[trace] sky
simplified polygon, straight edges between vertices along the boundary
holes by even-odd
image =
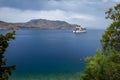
[[[114,6],[119,3],[120,3],[120,0],[0,0],[0,20],[2,21],[15,23],[18,22],[27,22],[33,19],[41,19],[56,20],[65,21],[71,24],[78,24],[82,26],[87,28],[100,29],[104,29],[108,27],[111,22],[111,20],[105,19],[105,12],[110,8]]]

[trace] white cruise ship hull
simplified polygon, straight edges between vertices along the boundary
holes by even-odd
[[[78,30],[77,31],[73,31],[73,33],[82,33],[87,31],[85,30],[80,30],[82,31]]]

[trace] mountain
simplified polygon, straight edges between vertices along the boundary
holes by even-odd
[[[62,21],[55,21],[43,19],[34,19],[32,20],[31,20],[25,23],[9,23],[1,21],[0,22],[0,29],[22,29],[27,28],[25,29],[33,28],[46,29],[72,29],[77,25],[66,23],[68,22]]]
[[[0,21],[0,30],[11,29],[18,29],[18,27],[11,23],[7,23],[7,22]]]

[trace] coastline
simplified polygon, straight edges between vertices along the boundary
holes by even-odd
[[[24,75],[20,75],[12,74],[12,77],[11,75],[9,80],[79,80],[80,78],[80,74],[82,73],[78,72],[75,72],[77,73],[64,73],[50,74],[45,75],[41,74],[30,74],[26,75],[28,74]]]

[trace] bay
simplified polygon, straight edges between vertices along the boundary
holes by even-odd
[[[87,56],[91,56],[95,55],[96,51],[96,50],[101,48],[100,40],[103,32],[103,30],[87,30],[87,32],[86,33],[82,33],[76,34],[71,31],[73,30],[42,30],[32,29],[28,30],[17,30],[15,35],[16,39],[12,41],[10,41],[10,44],[5,54],[5,58],[7,59],[8,65],[16,64],[16,69],[10,78],[10,80],[49,80],[48,78],[49,78],[53,78],[51,80],[58,80],[56,77],[60,78],[58,79],[61,80],[72,80],[70,79],[79,80],[80,75],[83,71],[85,67],[85,59]],[[1,33],[5,33],[10,31],[1,31]],[[47,78],[46,79],[47,75],[49,77]]]

